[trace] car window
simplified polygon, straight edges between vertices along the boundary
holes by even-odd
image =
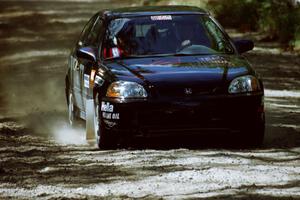
[[[86,39],[90,32],[95,22],[95,19],[96,21],[98,15],[94,15],[88,22],[85,26],[82,32],[81,33],[78,43],[78,45],[80,45],[81,46],[86,45]]]
[[[234,49],[229,41],[220,29],[208,15],[157,15],[155,16],[148,16],[129,18],[119,18],[111,21],[108,27],[103,52],[104,57],[108,58],[132,56],[155,55],[166,54],[219,54],[230,54],[234,53]]]
[[[94,25],[87,36],[85,40],[85,44],[90,45],[88,46],[93,46],[97,47],[98,46],[100,41],[99,40],[100,35],[102,26],[103,24],[103,20],[99,17],[94,24]]]
[[[232,49],[230,42],[226,38],[225,36],[218,26],[208,17],[204,17],[203,19],[206,27],[207,27],[207,34],[212,45],[214,49],[216,49],[219,51],[230,52]]]

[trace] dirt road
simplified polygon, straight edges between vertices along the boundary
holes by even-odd
[[[264,79],[266,96],[265,100],[267,121],[265,142],[262,148],[241,150],[228,145],[229,139],[216,136],[189,141],[163,139],[149,142],[137,141],[129,147],[108,151],[100,151],[84,140],[84,131],[80,129],[70,129],[66,121],[66,108],[64,94],[64,78],[69,50],[86,22],[93,13],[102,8],[120,7],[130,3],[112,3],[108,1],[65,1],[61,0],[51,1],[21,1],[0,1],[0,150],[0,199],[92,199],[100,197],[112,198],[175,199],[189,198],[222,199],[300,199],[300,57],[292,54],[282,54],[275,49],[257,47],[254,51],[246,55]]]

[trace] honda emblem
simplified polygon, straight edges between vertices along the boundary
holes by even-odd
[[[185,87],[184,92],[186,95],[191,95],[193,91],[192,90],[191,88],[186,88]]]

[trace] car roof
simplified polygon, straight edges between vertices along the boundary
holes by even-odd
[[[158,15],[181,14],[208,14],[208,12],[203,9],[197,7],[189,6],[142,6],[140,7],[130,7],[120,8],[109,10],[107,10],[103,12],[104,15],[110,18],[127,17],[141,16]]]

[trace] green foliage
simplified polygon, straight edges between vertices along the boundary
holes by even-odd
[[[252,0],[248,1],[234,0],[212,0],[208,2],[208,7],[210,11],[211,9],[216,16],[216,17],[220,23],[226,27],[231,28],[239,28],[239,29],[247,31],[252,30],[256,30],[258,27],[258,21],[259,17],[257,9],[258,5],[257,1]]]
[[[300,26],[298,26],[296,32],[296,36],[294,41],[292,45],[293,45],[295,50],[300,52]]]
[[[268,34],[269,39],[273,40],[277,40],[285,46],[294,46],[296,42],[299,37],[299,30],[300,18],[299,1],[297,4],[296,0],[226,0],[210,0],[208,3],[208,7],[212,9],[217,19],[226,27],[233,28],[237,28],[243,31],[254,31],[259,30],[264,32]]]
[[[143,0],[143,3],[141,3],[145,6],[154,5],[161,1],[162,0]]]
[[[259,9],[261,18],[260,22],[260,26],[264,31],[268,32],[271,38],[278,38],[280,42],[284,44],[288,44],[294,40],[296,35],[297,24],[299,24],[299,18],[297,11],[296,2],[293,0],[287,0],[283,1],[279,0],[265,0],[260,3],[261,7]]]

